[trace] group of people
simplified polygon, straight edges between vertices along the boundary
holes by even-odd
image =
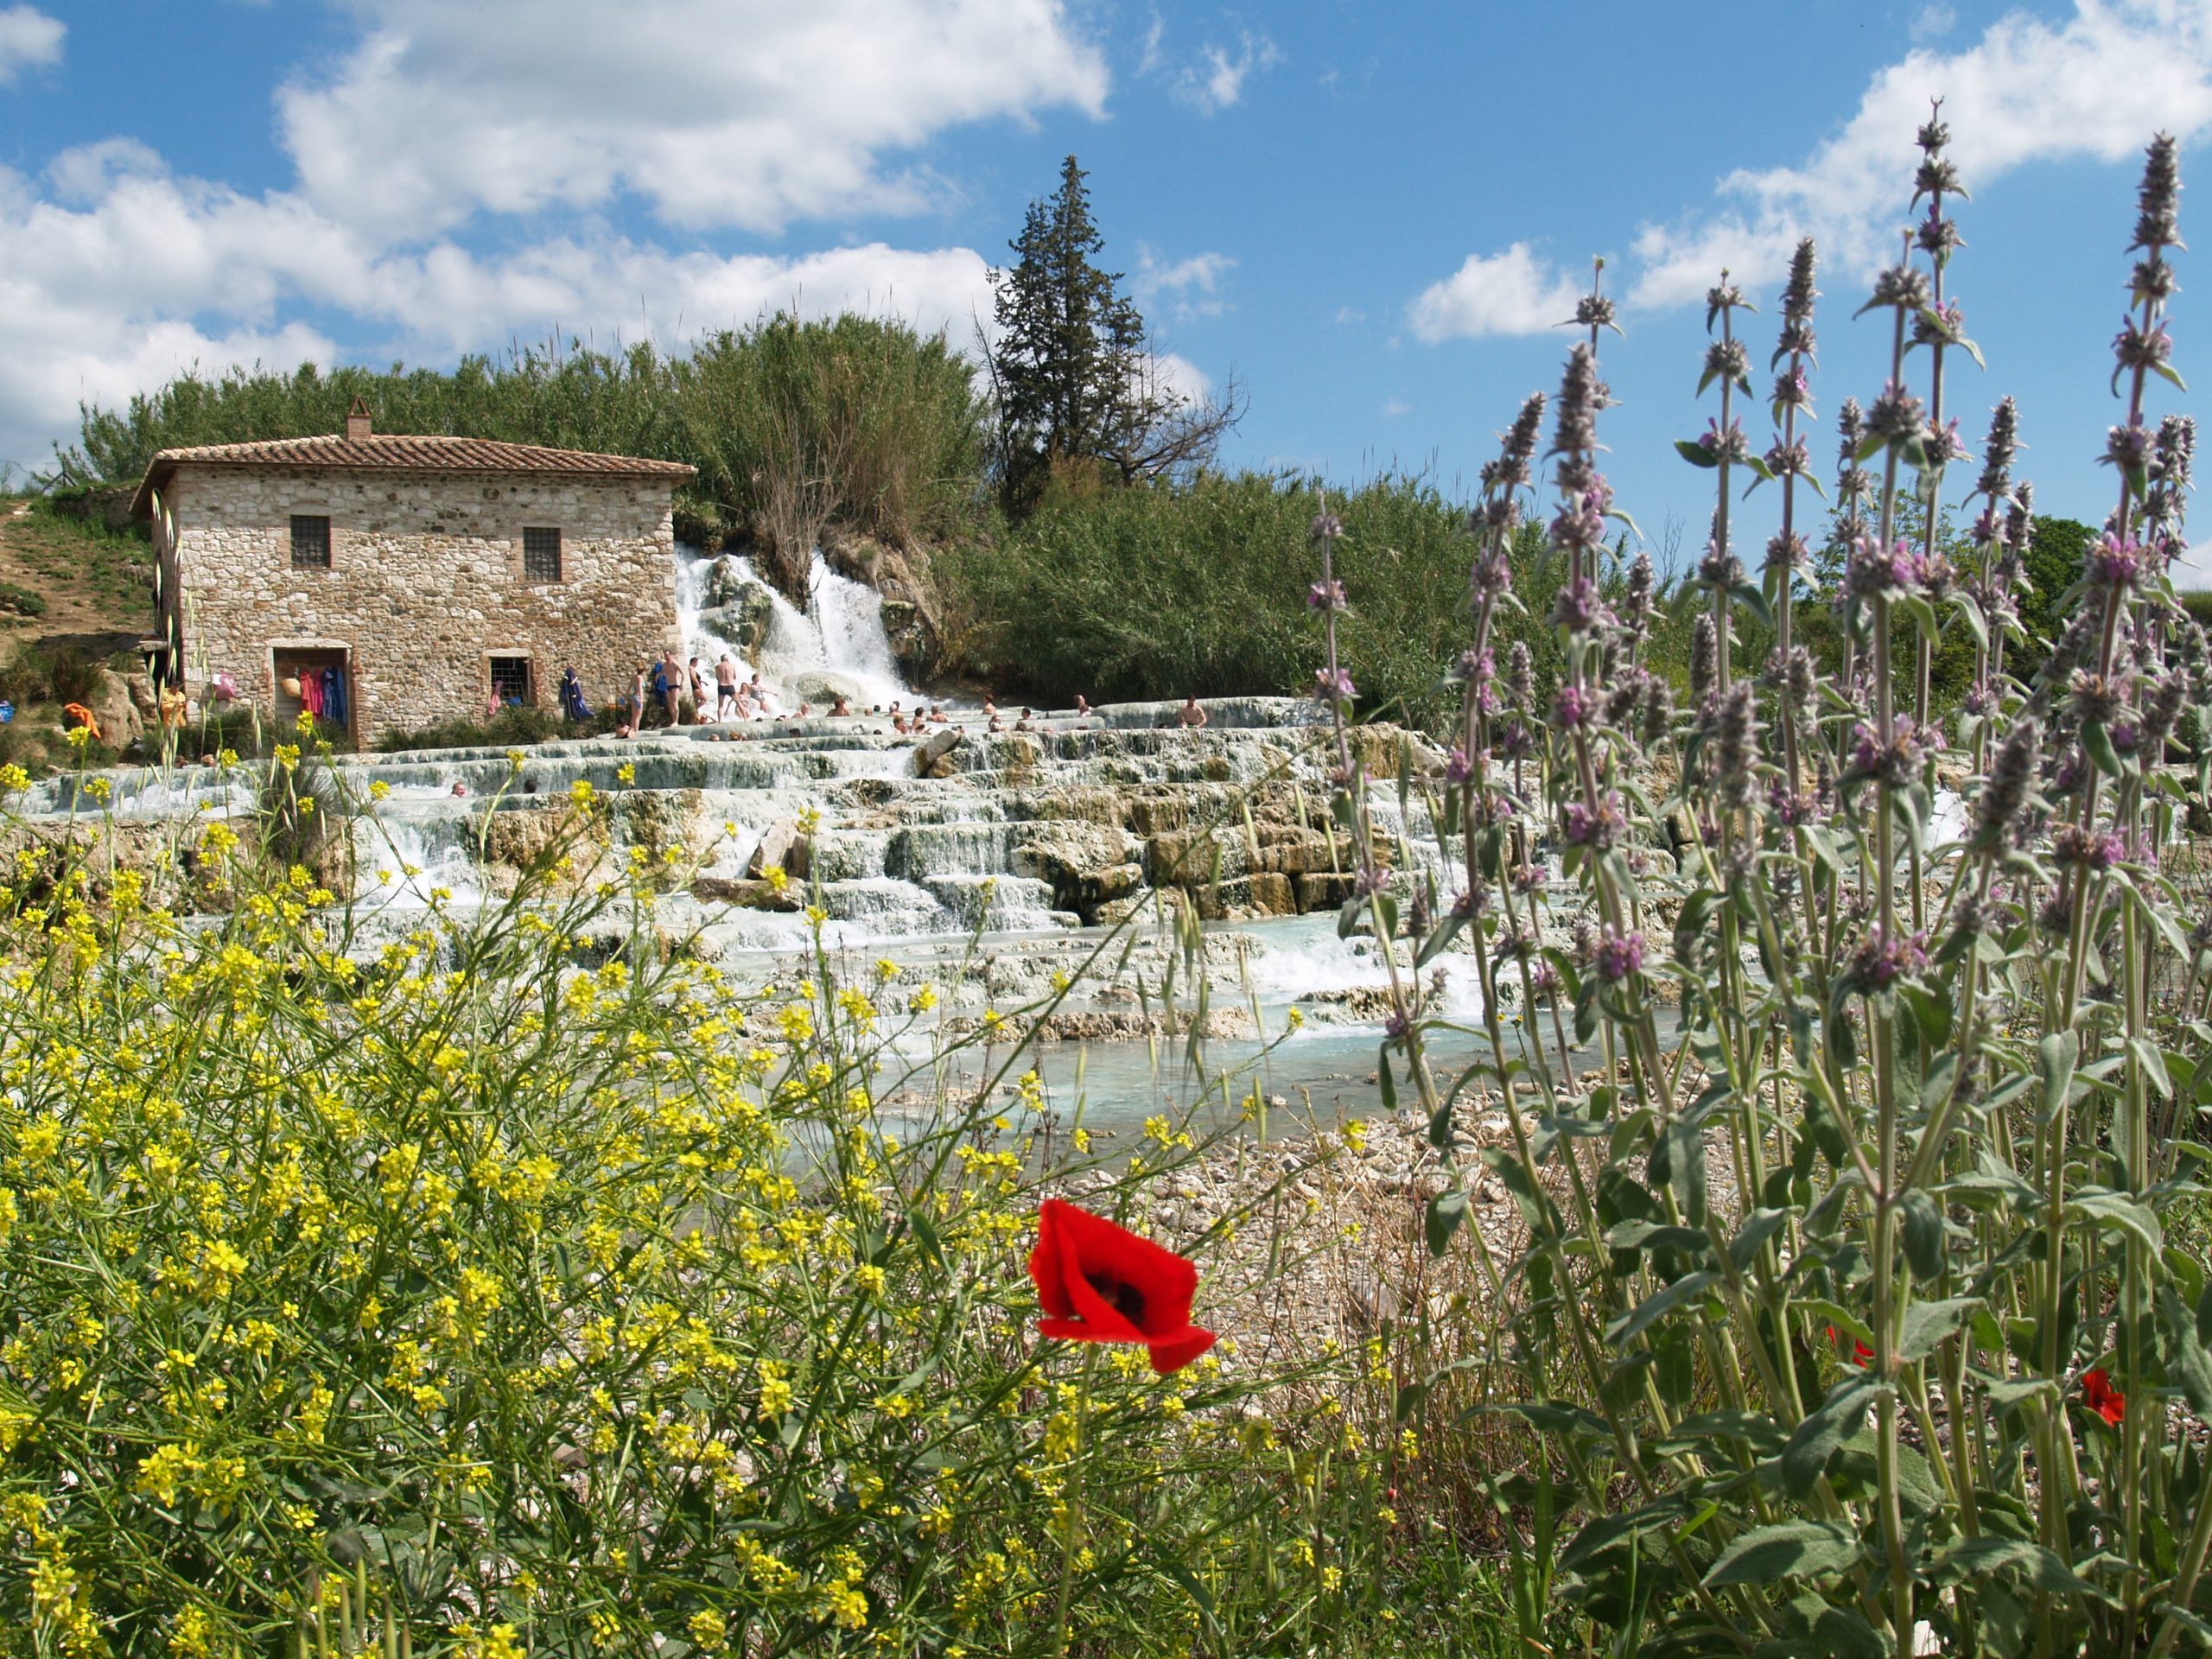
[[[616,736],[629,737],[645,730],[656,709],[664,726],[738,722],[779,718],[774,696],[756,670],[748,676],[734,657],[725,652],[709,671],[697,655],[683,663],[671,648],[659,660],[639,664]],[[942,704],[917,705],[910,711],[897,699],[856,712],[858,717],[888,718],[893,731],[913,735],[952,721]],[[575,668],[567,668],[561,677],[561,701],[564,716],[575,721],[592,718]],[[1209,715],[1192,695],[1160,723],[1189,730],[1208,725]],[[1006,732],[1009,725],[987,691],[980,711],[988,733]],[[823,715],[831,718],[857,717],[849,696],[838,693]],[[1012,723],[1013,731],[1031,731],[1042,717],[1025,706]],[[1077,695],[1073,710],[1079,728],[1095,714],[1086,697]],[[803,701],[793,712],[798,718],[811,718],[817,711]],[[711,671],[713,693],[709,714],[709,676]]]
[[[658,661],[639,664],[627,701],[626,721],[616,728],[617,736],[627,737],[646,729],[649,716],[658,709],[662,723],[671,728],[684,724],[688,701],[690,724],[707,724],[771,718],[774,715],[774,696],[756,670],[747,678],[738,662],[726,652],[711,670],[714,691],[709,713],[709,672],[697,655],[683,663],[671,648]],[[571,719],[589,717],[577,687],[572,701],[573,669],[563,675],[563,709]]]

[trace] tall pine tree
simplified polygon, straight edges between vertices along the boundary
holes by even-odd
[[[1056,471],[1084,466],[1113,480],[1130,482],[1205,463],[1242,411],[1233,387],[1222,401],[1182,397],[1166,385],[1141,315],[1120,289],[1122,275],[1101,268],[1103,239],[1091,216],[1084,172],[1070,155],[1056,195],[1030,204],[1020,235],[1010,244],[1015,263],[992,276],[999,337],[991,364],[1001,413],[1002,483],[1008,508],[1020,512],[1033,506]]]

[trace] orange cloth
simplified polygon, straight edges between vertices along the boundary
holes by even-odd
[[[101,741],[103,735],[92,711],[79,702],[68,702],[64,707],[63,713],[69,720],[88,730],[94,740]]]

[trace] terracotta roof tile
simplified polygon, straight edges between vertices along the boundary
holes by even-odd
[[[328,435],[165,449],[156,454],[133,502],[134,513],[149,513],[151,492],[163,486],[179,465],[245,467],[295,466],[353,471],[369,470],[448,471],[662,478],[674,484],[693,478],[696,469],[683,463],[454,436],[378,435],[359,438]]]

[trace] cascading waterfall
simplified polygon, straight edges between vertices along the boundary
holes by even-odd
[[[469,823],[460,812],[420,820],[388,810],[374,818],[358,819],[353,828],[359,906],[370,912],[384,909],[417,910],[429,906],[435,894],[443,893],[446,901],[462,907],[480,903],[484,898],[476,868],[459,839]]]
[[[700,655],[704,668],[726,652],[741,662],[749,660],[741,648],[703,621],[709,585],[719,559],[727,558],[738,569],[741,583],[762,589],[770,606],[770,626],[756,659],[749,659],[775,697],[774,712],[790,714],[804,700],[820,705],[823,686],[845,690],[861,707],[917,702],[916,693],[904,683],[882,622],[880,597],[866,584],[838,574],[816,551],[809,572],[809,609],[804,612],[760,576],[749,558],[737,555],[709,556],[686,546],[678,551],[677,614],[688,655]]]

